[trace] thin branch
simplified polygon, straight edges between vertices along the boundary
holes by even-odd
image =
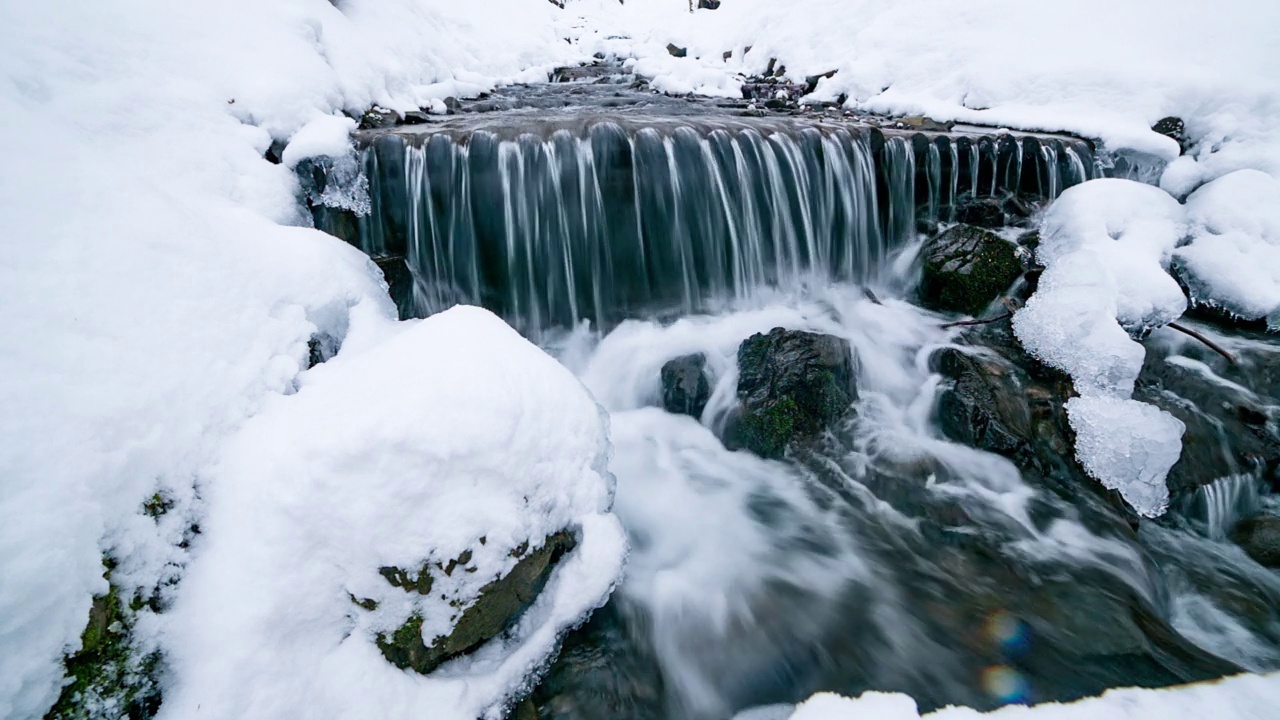
[[[1014,313],[1008,312],[988,319],[960,321],[944,324],[941,328],[946,329],[961,326],[973,326],[994,323],[1011,317]]]
[[[1204,335],[1192,329],[1174,322],[1170,322],[1167,326],[1198,340],[1208,347],[1224,357],[1232,364],[1237,364],[1235,357],[1225,349]]]

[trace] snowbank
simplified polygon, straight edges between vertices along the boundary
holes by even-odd
[[[1241,170],[1220,178],[1196,190],[1186,201],[1192,233],[1191,243],[1175,252],[1177,271],[1190,288],[1195,301],[1220,308],[1231,314],[1251,320],[1266,319],[1272,329],[1280,331],[1280,183],[1270,175],[1256,170]]]
[[[1053,720],[1145,720],[1152,718],[1167,720],[1191,720],[1210,717],[1220,720],[1254,720],[1269,716],[1268,708],[1274,708],[1280,700],[1280,675],[1242,676],[1221,681],[1160,690],[1134,689],[1111,690],[1098,698],[1091,698],[1068,704],[1045,704],[1032,707],[1013,705],[988,713],[981,713],[971,709],[951,707],[921,716],[911,698],[901,694],[867,693],[854,700],[831,694],[819,694],[799,706],[790,720],[839,720],[874,717],[878,720],[973,720],[979,718]]]
[[[1197,0],[1081,0],[1068,4],[1041,1],[977,0],[961,3],[938,0],[725,0],[718,10],[688,13],[688,0],[569,0],[568,8],[587,17],[580,35],[601,50],[640,57],[636,69],[655,76],[656,89],[736,96],[740,82],[735,73],[760,74],[774,57],[796,81],[838,69],[836,76],[820,81],[815,98],[830,101],[845,93],[852,108],[1025,129],[1066,130],[1101,139],[1110,147],[1130,149],[1168,161],[1178,156],[1177,144],[1149,129],[1159,118],[1171,115],[1186,119],[1190,138],[1202,140],[1192,167],[1182,169],[1202,182],[1246,166],[1280,175],[1280,130],[1272,120],[1280,109],[1280,57],[1269,30],[1280,25],[1280,4],[1236,0],[1216,3],[1210,12]],[[668,42],[688,49],[687,58],[671,58],[665,49]]]
[[[554,650],[561,633],[603,603],[620,572],[625,543],[620,524],[609,512],[613,481],[607,470],[607,417],[571,373],[485,310],[456,307],[365,347],[350,348],[306,375],[297,395],[275,397],[230,440],[217,468],[209,475],[202,535],[168,623],[169,658],[178,681],[166,697],[162,717],[275,718],[287,716],[417,718],[429,707],[432,717],[469,719],[491,715]],[[426,677],[397,669],[383,658],[373,640],[378,632],[391,633],[416,612],[424,619],[425,641],[451,633],[454,614],[474,601],[483,586],[514,567],[513,547],[538,547],[546,537],[566,528],[580,533],[578,546],[559,563],[550,583],[512,634]],[[378,572],[380,567],[420,568],[429,563],[444,565],[468,552],[467,569],[437,576],[430,597],[393,588]],[[352,598],[377,601],[376,611],[360,609]]]
[[[178,575],[186,555],[177,546],[200,511],[194,487],[203,486],[223,439],[272,397],[292,390],[315,332],[342,338],[352,308],[392,317],[375,268],[360,253],[316,231],[282,226],[303,223],[293,173],[262,158],[273,139],[286,140],[304,125],[340,110],[361,111],[374,103],[401,110],[446,95],[478,91],[498,82],[540,76],[542,69],[580,56],[550,26],[557,9],[545,2],[494,0],[479,5],[437,0],[228,0],[164,4],[134,0],[100,3],[53,1],[0,3],[0,157],[0,328],[0,524],[0,718],[39,718],[59,695],[63,654],[78,649],[94,593],[105,593],[103,554],[121,561],[111,579],[126,594],[149,591]],[[172,509],[157,522],[142,514],[142,503],[159,492]]]

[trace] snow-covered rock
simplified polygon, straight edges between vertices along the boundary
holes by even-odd
[[[220,454],[222,441],[269,399],[290,390],[307,361],[307,340],[318,332],[342,339],[354,306],[392,316],[373,266],[358,251],[304,226],[294,173],[263,158],[273,141],[285,141],[310,122],[343,111],[358,114],[375,103],[403,111],[437,98],[480,92],[499,82],[541,78],[545,70],[581,57],[552,28],[556,7],[525,0],[491,0],[480,5],[441,0],[249,0],[167,4],[133,0],[96,4],[53,1],[0,3],[0,157],[0,328],[0,565],[0,718],[41,718],[60,694],[63,656],[78,649],[94,595],[105,595],[104,553],[119,562],[111,577],[123,595],[146,594],[179,578],[187,555],[179,545],[202,513],[195,486],[215,490],[205,471]],[[157,520],[143,514],[143,503],[159,492],[173,508]],[[338,140],[339,132],[313,138],[312,151]],[[139,627],[154,642],[161,631]]]
[[[168,657],[177,681],[165,700],[162,718],[419,717],[424,707],[435,717],[467,719],[495,715],[551,654],[563,633],[604,602],[619,574],[626,543],[619,522],[608,512],[612,499],[606,415],[571,373],[485,310],[457,308],[401,329],[352,327],[354,346],[306,374],[296,395],[275,397],[232,438],[206,486],[208,509],[199,543],[166,625]],[[577,545],[556,563],[544,588],[510,631],[426,677],[402,671],[382,656],[378,639],[409,626],[427,646],[451,636],[484,590],[562,530],[575,536]],[[421,583],[394,582],[385,568],[427,568],[431,575],[425,595]]]
[[[1175,252],[1177,270],[1190,289],[1194,300],[1249,320],[1267,319],[1273,329],[1280,330],[1280,182],[1269,174],[1256,170],[1241,170],[1222,177],[1198,189],[1188,198],[1186,207],[1192,236],[1190,243]]]

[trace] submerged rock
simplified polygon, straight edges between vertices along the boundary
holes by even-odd
[[[996,229],[1005,226],[1005,214],[1000,201],[994,198],[975,198],[971,195],[966,195],[957,202],[955,209],[955,218],[959,223],[983,228]]]
[[[540,593],[559,559],[576,545],[572,535],[563,531],[548,538],[540,548],[530,552],[527,547],[513,551],[520,559],[510,572],[482,588],[476,600],[461,615],[450,634],[427,645],[422,636],[423,618],[415,614],[393,633],[380,635],[376,641],[385,658],[398,667],[428,674],[448,660],[472,651],[512,626]],[[444,568],[427,566],[415,572],[390,567],[379,570],[390,584],[405,591],[426,595],[432,590],[434,572],[452,573],[457,566],[464,566],[470,561],[469,552]],[[367,608],[360,600],[357,604]]]
[[[1231,537],[1249,556],[1262,565],[1274,568],[1280,568],[1280,515],[1270,514],[1261,514],[1241,521],[1232,531]]]
[[[739,377],[738,388],[739,410],[730,420],[725,432],[726,445],[732,449],[746,449],[766,458],[779,458],[792,441],[818,435],[846,413],[858,395],[854,384],[856,369],[851,348],[846,340],[828,335],[776,328],[767,334],[756,334],[742,343],[738,352]]]
[[[706,359],[705,355],[699,353],[674,359],[663,365],[661,372],[663,407],[670,413],[688,415],[695,418],[700,418],[710,398],[711,388],[709,380],[705,371]]]
[[[1023,272],[1019,247],[984,229],[966,225],[957,225],[931,241],[924,249],[924,265],[920,291],[921,302],[927,307],[944,312],[955,312],[976,315],[1009,288]]]

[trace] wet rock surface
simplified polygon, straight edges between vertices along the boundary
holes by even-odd
[[[507,574],[482,588],[476,600],[461,615],[450,634],[426,645],[422,636],[422,618],[415,615],[393,633],[380,635],[376,643],[386,659],[398,667],[412,669],[421,674],[429,673],[448,660],[471,651],[509,629],[536,598],[549,578],[559,558],[574,547],[573,536],[566,531],[550,536],[539,549],[530,551],[526,548],[513,551],[513,555],[521,558]],[[469,554],[444,568],[428,566],[412,572],[397,568],[383,568],[379,571],[391,585],[405,591],[425,595],[431,592],[434,572],[450,572],[469,561]]]
[[[677,358],[666,363],[661,370],[663,406],[669,413],[688,415],[697,419],[701,416],[710,398],[711,386],[706,370],[706,357],[702,353]]]
[[[1248,518],[1242,521],[1234,528],[1231,537],[1250,557],[1260,564],[1272,568],[1280,568],[1280,513],[1267,513]]]
[[[740,411],[731,419],[725,433],[725,443],[732,449],[743,448],[766,458],[779,458],[793,441],[817,436],[848,412],[857,395],[855,384],[856,369],[851,349],[847,341],[833,336],[776,328],[767,334],[757,334],[743,342],[738,351]]]
[[[976,315],[1007,290],[1024,271],[1018,246],[985,229],[967,225],[957,225],[930,241],[924,249],[923,273],[920,289],[921,300],[924,305],[935,310]]]

